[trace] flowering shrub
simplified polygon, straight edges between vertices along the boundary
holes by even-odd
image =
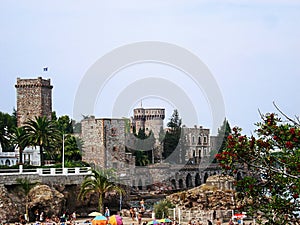
[[[299,196],[300,190],[300,127],[299,122],[288,118],[288,122],[283,122],[281,118],[277,115],[273,113],[262,115],[262,122],[256,123],[257,129],[254,136],[249,137],[241,134],[242,130],[236,126],[232,130],[232,134],[228,136],[226,148],[220,153],[216,155],[217,160],[226,173],[233,175],[238,173],[242,174],[241,179],[236,182],[237,195],[239,202],[237,206],[240,210],[249,212],[247,213],[261,219],[258,223],[271,224],[297,224],[297,214],[300,210],[299,206],[300,202]]]

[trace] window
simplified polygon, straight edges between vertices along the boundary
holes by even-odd
[[[116,133],[117,129],[116,128],[112,128],[111,130],[111,134],[112,136],[116,136]]]
[[[204,136],[204,143],[207,143],[207,136]]]
[[[192,136],[192,144],[196,143],[195,142],[195,138],[196,137]]]

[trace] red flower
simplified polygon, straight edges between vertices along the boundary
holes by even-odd
[[[295,128],[290,128],[289,132],[293,135],[295,135]]]
[[[291,149],[293,148],[293,146],[292,142],[288,141],[285,143],[286,148]]]
[[[293,198],[297,199],[298,197],[299,199],[299,195],[300,194],[297,193],[293,194]]]
[[[273,138],[274,140],[279,141],[280,139],[278,136],[274,135]]]

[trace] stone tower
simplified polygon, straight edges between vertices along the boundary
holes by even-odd
[[[53,86],[50,83],[50,79],[45,80],[40,77],[36,79],[23,79],[17,78],[17,84],[15,85],[17,92],[17,120],[18,126],[23,126],[26,121],[30,119],[34,119],[37,115],[37,117],[41,116],[45,116],[50,119],[52,111],[52,90]]]
[[[163,123],[165,116],[165,109],[161,108],[136,108],[135,110],[134,108],[133,126],[135,126],[136,131],[138,134],[139,129],[144,129],[146,134],[148,134],[151,130],[153,133],[155,138],[158,139],[159,133],[162,126],[163,128]]]

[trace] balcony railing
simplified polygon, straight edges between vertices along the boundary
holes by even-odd
[[[91,168],[89,167],[85,167],[65,168],[40,168],[24,169],[22,165],[20,165],[18,169],[0,169],[0,176],[3,175],[8,175],[25,174],[30,175],[30,174],[34,175],[45,176],[66,175],[70,176],[71,175],[86,175],[91,173]]]

